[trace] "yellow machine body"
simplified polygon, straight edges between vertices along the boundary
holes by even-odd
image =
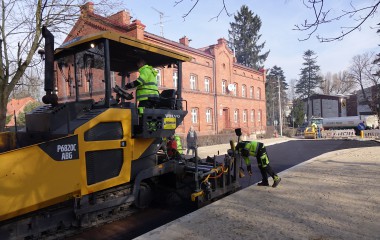
[[[0,221],[7,219],[48,206],[55,204],[74,197],[78,197],[129,182],[131,177],[131,163],[132,159],[137,159],[153,141],[153,139],[131,139],[131,109],[108,109],[84,124],[77,129],[74,135],[78,136],[78,149],[79,158],[66,161],[58,161],[53,159],[44,151],[39,146],[40,144],[30,146],[0,154]],[[116,177],[90,185],[87,184],[86,153],[92,151],[110,150],[111,149],[122,149],[123,155],[123,161],[121,170]],[[123,130],[123,135],[122,139],[115,140],[95,141],[85,141],[84,136],[86,132],[100,123],[106,122],[120,122]],[[125,144],[121,148],[121,142]],[[112,161],[113,159],[106,160]]]
[[[304,138],[307,139],[315,139],[317,138],[317,134],[316,130],[312,127],[307,127],[304,132]]]

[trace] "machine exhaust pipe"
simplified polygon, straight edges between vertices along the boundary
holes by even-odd
[[[44,56],[45,54],[45,74],[44,89],[46,93],[46,95],[42,97],[42,102],[46,104],[50,104],[55,107],[58,103],[58,99],[57,95],[53,92],[54,90],[54,37],[50,31],[45,27],[47,26],[43,26],[42,29],[42,36],[44,37],[45,41]]]

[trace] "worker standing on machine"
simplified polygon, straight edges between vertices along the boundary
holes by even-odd
[[[259,169],[261,173],[262,177],[262,181],[257,186],[269,186],[268,178],[267,173],[272,177],[274,182],[272,187],[277,187],[281,180],[281,178],[274,172],[269,164],[269,159],[266,150],[266,148],[263,143],[255,141],[244,141],[239,143],[236,147],[237,151],[241,152],[241,155],[245,161],[247,168],[248,173],[252,176],[251,162],[249,157],[251,156],[256,157]]]
[[[314,122],[312,122],[311,126],[313,134],[314,132],[315,134],[315,138],[318,138],[318,132],[317,134],[318,129],[318,125]]]
[[[139,107],[153,108],[155,101],[148,100],[148,98],[154,99],[159,97],[159,93],[157,85],[157,81],[156,77],[158,72],[151,66],[147,65],[145,59],[139,59],[136,64],[139,68],[139,77],[135,81],[127,83],[125,86],[125,89],[131,89],[136,87],[136,98],[139,103]]]

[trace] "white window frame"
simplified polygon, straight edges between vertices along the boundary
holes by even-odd
[[[157,86],[160,86],[158,87],[162,86],[161,70],[162,69],[155,69],[157,72],[156,78],[157,84]]]
[[[237,83],[233,83],[234,88],[233,91],[233,96],[237,96],[237,90],[238,86]]]
[[[246,98],[246,85],[243,84],[242,87],[242,97],[245,98]]]
[[[197,75],[193,74],[191,74],[190,77],[190,89],[193,90],[197,90]]]
[[[234,122],[237,123],[238,123],[238,119],[239,111],[240,110],[236,109],[234,111]]]
[[[227,81],[226,80],[222,80],[222,94],[226,94],[226,85]]]
[[[173,78],[173,87],[176,88],[177,88],[178,84],[177,86],[178,82],[178,71],[177,73],[176,69],[173,70],[173,76],[172,74]]]
[[[250,88],[250,98],[252,99],[254,96],[254,88],[252,85]]]
[[[261,90],[258,86],[256,93],[257,91],[257,99],[260,100],[261,98]]]
[[[251,122],[254,123],[255,121],[255,110],[251,110],[250,115]]]
[[[207,108],[206,111],[206,123],[212,123],[212,109],[211,108]]]
[[[111,88],[115,87],[116,81],[116,75],[114,71],[109,72],[111,73],[110,76],[111,80],[110,78],[111,82]]]
[[[246,123],[247,121],[247,110],[243,110],[243,115],[242,113],[243,117],[242,115],[243,119],[243,122]]]
[[[204,80],[205,92],[210,92],[210,79],[206,77]]]
[[[261,110],[258,110],[257,119],[259,124],[260,122],[261,124]]]
[[[192,123],[198,123],[198,108],[192,108],[191,111],[191,117]]]

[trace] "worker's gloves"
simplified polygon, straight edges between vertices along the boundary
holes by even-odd
[[[133,84],[132,83],[128,83],[125,85],[125,89],[128,89],[126,90],[131,89],[133,88]]]
[[[252,175],[252,172],[251,165],[247,165],[247,171],[250,176]]]

